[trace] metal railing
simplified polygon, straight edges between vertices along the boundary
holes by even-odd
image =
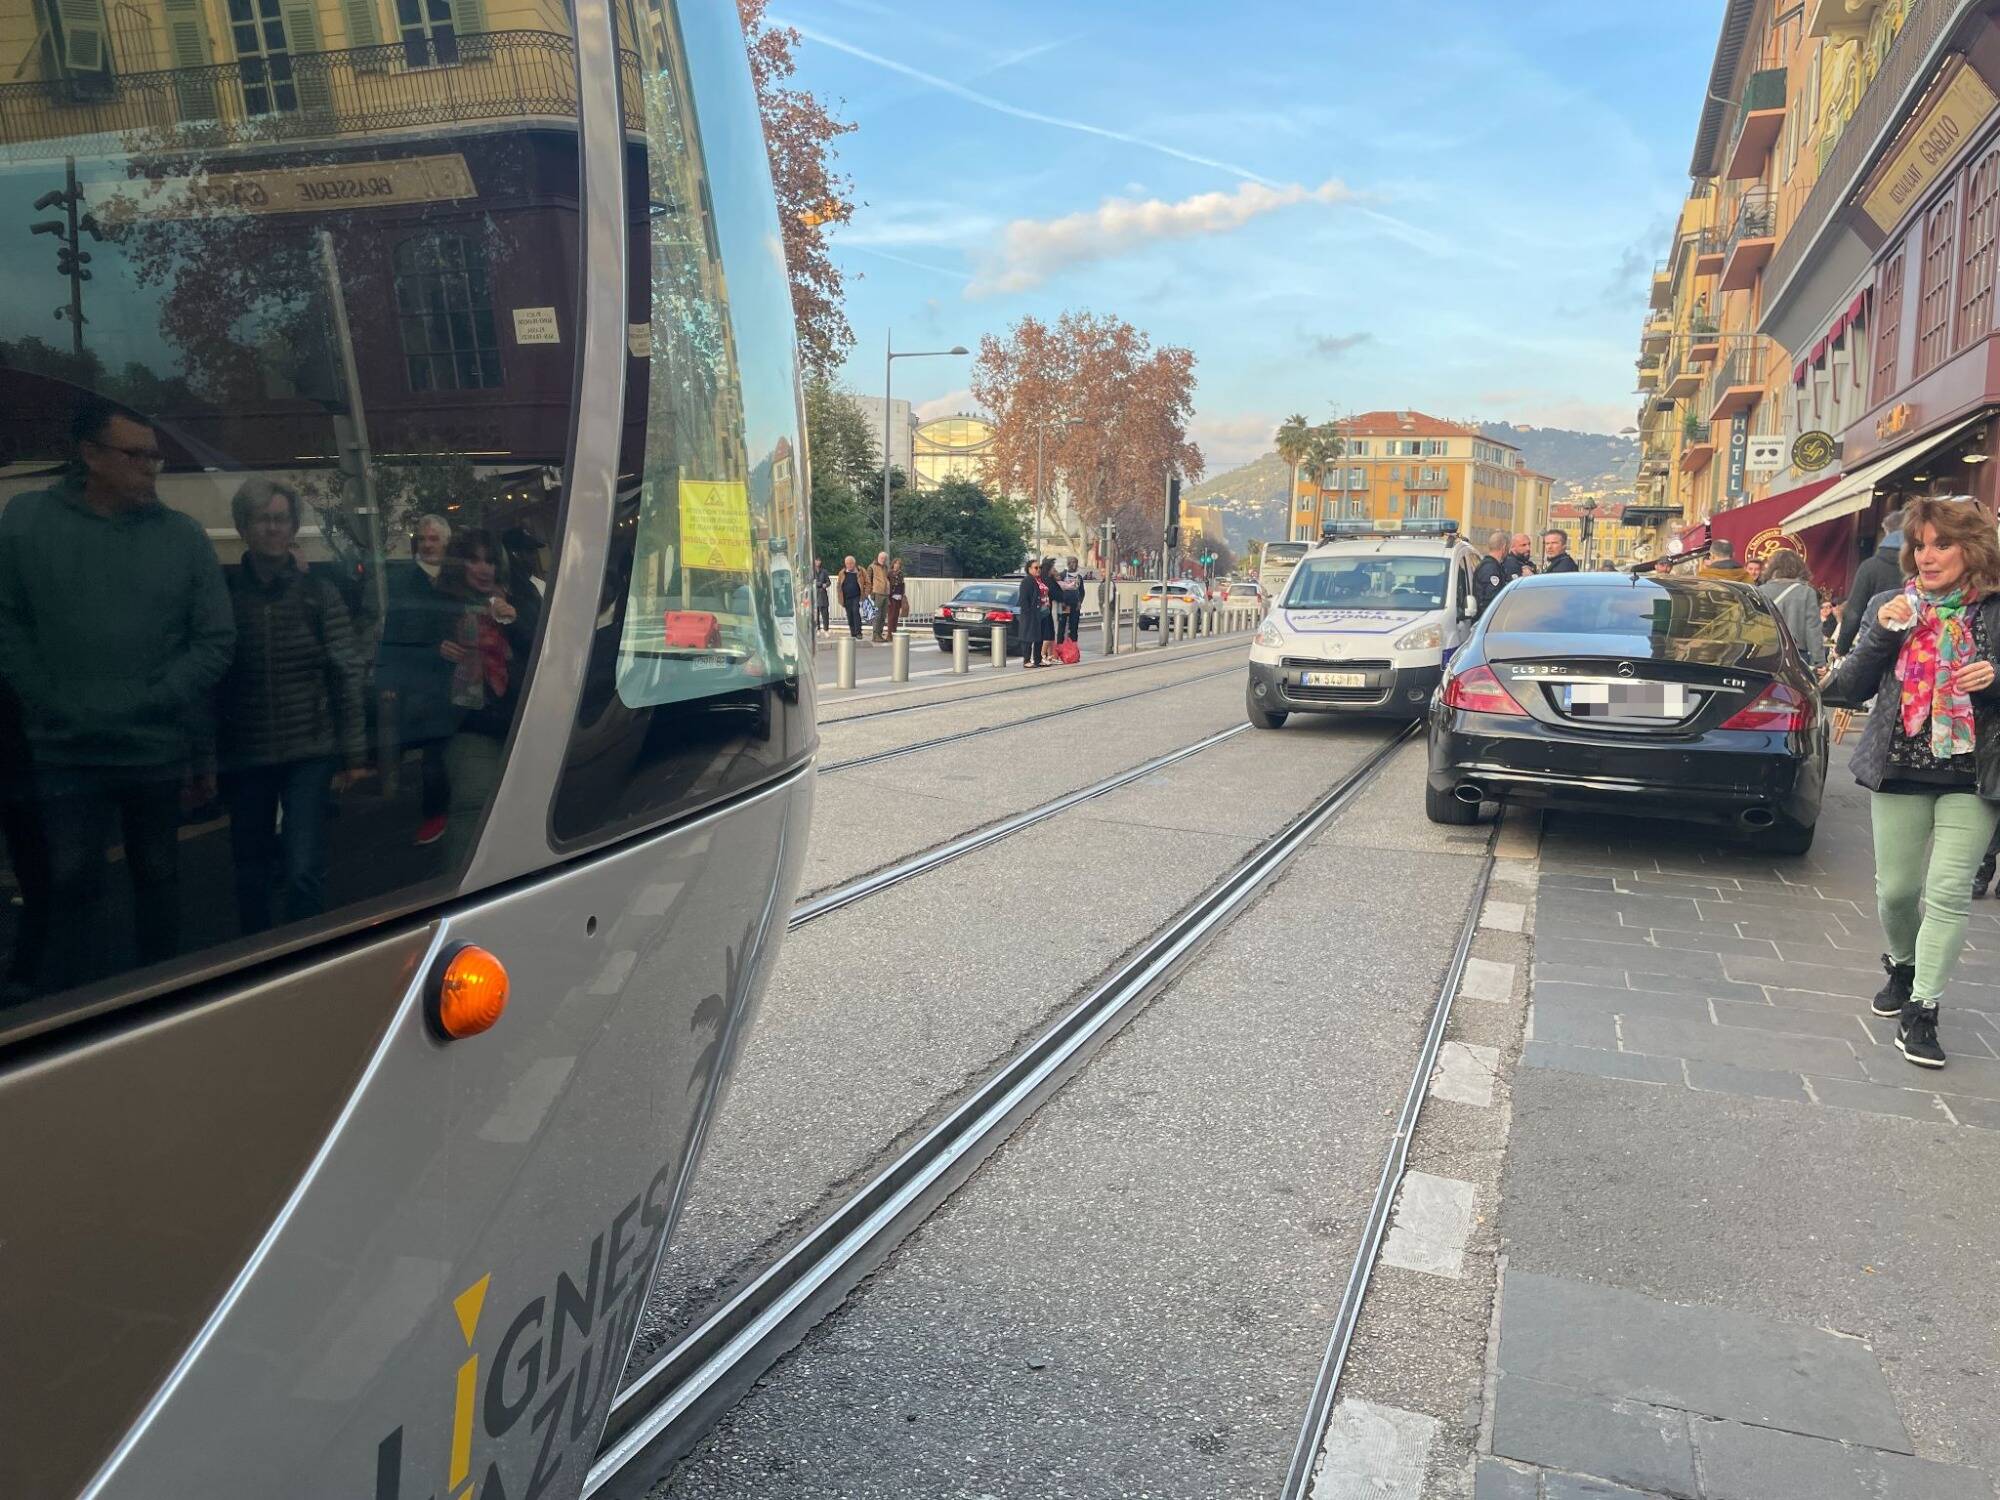
[[[128,150],[231,146],[307,140],[498,119],[540,118],[576,119],[579,101],[575,42],[568,34],[515,30],[458,36],[453,58],[441,57],[432,41],[291,54],[289,61],[296,108],[255,114],[246,100],[246,88],[269,97],[272,83],[265,60],[112,75],[106,84],[83,91],[70,79],[0,85],[0,157],[19,159],[61,156],[88,137],[126,136]],[[637,56],[620,54],[626,128],[644,128]]]
[[[1825,154],[1818,177],[1766,272],[1766,285],[1780,296],[1857,182],[1869,153],[1921,70],[1936,43],[1958,16],[1971,8],[1971,0],[1908,0],[1905,20],[1874,79],[1869,83],[1830,151]],[[1775,305],[1775,298],[1767,298],[1767,307]]]
[[[1750,76],[1739,104],[1736,122],[1725,162],[1733,160],[1750,114],[1755,111],[1785,108],[1787,74],[1784,68],[1760,70]]]
[[[1720,337],[1718,321],[1712,313],[1695,312],[1690,315],[1689,324],[1689,336],[1694,339],[1712,339]]]
[[[1697,419],[1690,422],[1684,422],[1681,428],[1683,447],[1710,443],[1712,431],[1710,422],[1705,419]]]
[[[1727,243],[1727,253],[1733,254],[1739,243],[1746,239],[1770,237],[1775,233],[1776,196],[1769,188],[1757,187],[1745,192],[1740,200]]]

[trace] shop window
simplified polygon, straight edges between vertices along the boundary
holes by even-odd
[[[1960,300],[1953,347],[1961,347],[1991,331],[1996,255],[1996,230],[2000,230],[2000,149],[1989,153],[1975,168],[1968,187],[1963,236],[1963,263],[1960,280]]]
[[[1913,374],[1920,377],[1936,367],[1949,351],[1950,304],[1957,208],[1955,200],[1947,197],[1933,208],[1925,219],[1917,351]]]
[[[397,245],[394,253],[396,302],[410,386],[413,391],[440,391],[497,388],[503,381],[485,248],[474,239],[453,233],[410,238]]]
[[[1898,346],[1907,250],[1906,246],[1899,246],[1895,253],[1884,265],[1878,280],[1875,352],[1870,397],[1871,405],[1885,401],[1895,390]]]

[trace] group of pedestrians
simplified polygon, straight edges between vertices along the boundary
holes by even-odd
[[[907,611],[908,589],[902,561],[879,551],[874,563],[863,569],[852,554],[845,557],[838,573],[829,574],[821,558],[814,558],[813,575],[816,626],[821,633],[832,633],[832,600],[837,596],[851,639],[864,643],[864,629],[872,616],[872,643],[879,644],[893,636]]]
[[[1085,585],[1073,558],[1060,567],[1053,556],[1028,560],[1019,590],[1016,609],[1024,670],[1050,665],[1073,664],[1080,660],[1080,626]]]
[[[1486,551],[1474,569],[1473,585],[1475,603],[1482,613],[1506,584],[1519,577],[1544,572],[1554,574],[1577,572],[1579,568],[1574,556],[1568,551],[1568,534],[1560,528],[1550,528],[1541,533],[1542,559],[1538,565],[1534,557],[1534,538],[1526,533],[1491,532],[1488,538]]]
[[[230,514],[243,548],[239,565],[226,574],[202,525],[160,501],[155,480],[164,462],[154,425],[130,411],[91,399],[73,417],[73,464],[56,485],[17,496],[0,514],[0,824],[21,902],[5,983],[8,999],[66,989],[100,976],[119,958],[104,894],[109,850],[120,846],[131,892],[133,953],[142,966],[182,953],[181,826],[186,815],[214,805],[226,812],[238,933],[319,917],[327,909],[327,820],[335,798],[382,766],[370,757],[370,685],[383,755],[416,749],[424,766],[415,844],[441,843],[447,863],[461,861],[493,790],[539,614],[540,577],[520,560],[541,546],[525,529],[502,537],[426,515],[415,525],[411,559],[386,566],[378,631],[367,578],[356,599],[297,558],[303,499],[294,487],[262,476],[240,484]]]

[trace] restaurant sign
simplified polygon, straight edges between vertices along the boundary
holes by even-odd
[[[237,215],[270,215],[450,201],[478,196],[472,174],[463,154],[330,163],[308,166],[202,173],[183,177],[95,183],[86,186],[86,199],[100,219],[109,222]]]
[[[1793,466],[1802,472],[1813,473],[1825,469],[1837,455],[1837,444],[1830,434],[1823,431],[1815,430],[1802,433],[1794,440],[1791,452]]]
[[[1865,184],[1860,204],[1881,232],[1890,232],[1923,193],[1938,180],[1961,149],[2000,101],[1980,76],[1960,58],[1940,86],[1933,90],[1929,103],[1904,130],[1894,150]]]

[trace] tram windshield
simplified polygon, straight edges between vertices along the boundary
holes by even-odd
[[[394,7],[223,5],[137,0],[117,5],[11,5],[27,50],[1,91],[0,203],[19,230],[0,242],[0,663],[1,1027],[90,994],[125,994],[451,888],[461,876],[496,789],[529,674],[565,496],[575,379],[578,142],[575,43],[560,5],[504,31],[438,21],[393,30]]]

